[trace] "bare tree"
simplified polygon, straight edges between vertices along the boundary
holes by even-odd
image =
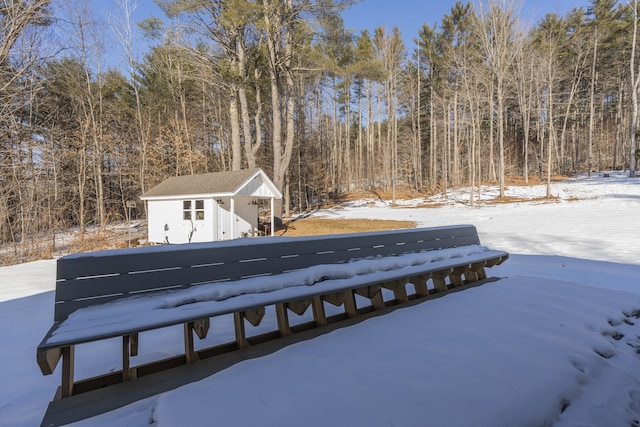
[[[520,41],[516,26],[519,17],[515,5],[515,0],[488,0],[488,12],[482,8],[482,2],[479,13],[480,24],[478,28],[480,40],[495,81],[497,128],[498,128],[499,186],[500,197],[504,197],[505,183],[505,105],[507,85],[507,78],[510,72],[510,68],[518,51],[516,46]]]
[[[135,97],[135,115],[137,130],[138,141],[139,143],[136,151],[138,152],[138,177],[140,189],[143,194],[147,189],[145,177],[146,177],[147,160],[149,144],[149,121],[144,117],[145,111],[141,97],[141,90],[139,81],[136,77],[136,69],[139,65],[139,61],[136,48],[134,42],[139,36],[133,23],[132,16],[137,8],[137,3],[127,0],[118,0],[119,14],[115,14],[110,17],[111,27],[123,49],[126,59],[128,75]]]
[[[633,12],[633,27],[630,63],[631,92],[632,106],[629,133],[630,142],[629,165],[629,177],[636,177],[635,165],[637,161],[636,158],[637,154],[636,137],[638,121],[638,92],[640,84],[640,70],[636,71],[636,56],[638,25],[638,0],[630,0],[629,2]]]
[[[0,242],[13,242],[16,255],[20,255],[35,242],[35,235],[42,231],[47,217],[40,208],[48,203],[46,188],[41,188],[47,175],[43,162],[39,162],[38,143],[34,137],[38,131],[36,124],[36,102],[38,93],[42,86],[42,81],[35,69],[42,59],[43,52],[40,32],[34,28],[48,24],[48,1],[38,0],[29,1],[15,0],[0,2],[0,186]]]
[[[541,70],[541,80],[545,99],[544,106],[545,104],[544,112],[546,127],[543,131],[547,131],[549,140],[547,149],[546,178],[547,185],[546,190],[546,196],[551,198],[551,184],[552,162],[553,154],[557,146],[557,133],[555,125],[555,108],[558,103],[555,98],[558,75],[560,64],[558,58],[562,40],[566,33],[563,21],[553,14],[548,14],[542,22],[535,33],[534,40],[541,54],[539,58]]]
[[[11,53],[19,38],[24,32],[29,25],[46,22],[47,14],[46,8],[49,4],[51,0],[4,0],[0,6],[0,71],[3,75],[0,84],[0,90],[4,90],[14,81],[24,75],[31,63],[22,63],[22,67],[16,69],[12,69],[11,64]]]
[[[522,129],[523,133],[522,150],[522,172],[525,183],[529,183],[529,141],[531,128],[532,114],[534,113],[536,100],[535,99],[536,91],[535,93],[534,75],[536,68],[535,64],[536,60],[535,53],[537,52],[532,48],[530,43],[522,45],[515,62],[516,74],[515,81],[518,104],[522,118]]]
[[[103,39],[99,33],[96,21],[86,0],[68,0],[65,7],[66,20],[69,26],[67,30],[69,35],[69,52],[80,65],[81,79],[75,89],[74,97],[76,96],[81,125],[80,137],[85,151],[81,156],[86,156],[93,179],[78,185],[82,186],[92,182],[95,199],[96,218],[101,228],[105,227],[107,219],[105,201],[104,179],[105,141],[104,128],[102,118],[103,101],[102,92]],[[84,232],[84,219],[80,229]]]

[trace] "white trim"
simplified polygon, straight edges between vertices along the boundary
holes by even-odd
[[[283,197],[282,194],[268,177],[262,169],[259,169],[234,190],[233,195],[236,195],[254,179],[259,175],[261,175],[263,179],[263,182],[273,194],[275,198],[280,199]]]
[[[178,200],[187,199],[205,199],[227,197],[231,197],[235,196],[253,180],[259,175],[262,177],[263,183],[276,199],[281,199],[283,198],[282,194],[265,173],[262,169],[259,169],[234,190],[231,192],[207,193],[199,194],[182,194],[174,195],[152,196],[140,196],[139,198],[144,201]],[[253,196],[253,197],[265,199],[269,196]]]
[[[273,197],[271,197],[270,201],[270,205],[271,225],[271,236],[274,236],[275,222],[274,214],[275,206],[275,198]]]
[[[234,196],[234,193],[210,193],[206,194],[186,194],[166,196],[145,196],[147,197],[140,196],[140,199],[144,201],[153,201],[174,200],[199,199],[213,199],[223,197],[230,197]]]
[[[180,194],[153,196],[140,196],[139,198],[147,207],[148,223],[153,222],[154,226],[154,238],[161,239],[168,236],[173,240],[177,239],[172,233],[178,232],[178,226],[184,228],[184,220],[174,224],[174,206],[187,200],[192,201],[191,211],[192,223],[201,223],[196,217],[194,201],[199,200],[205,200],[205,219],[202,225],[211,222],[210,227],[213,241],[239,238],[246,231],[247,225],[255,231],[259,224],[259,219],[253,215],[260,211],[258,207],[251,209],[243,205],[245,199],[250,200],[270,200],[270,218],[271,222],[270,235],[275,237],[275,199],[282,200],[282,194],[265,173],[262,169],[257,169],[234,190],[214,193],[186,194]],[[169,212],[149,208],[150,203],[156,207],[165,203],[172,206]],[[216,202],[221,199],[230,204],[226,210]],[[170,224],[171,228],[169,234],[162,230],[161,224]],[[198,235],[202,234],[200,229],[204,230],[208,228],[198,226]],[[211,214],[207,214],[209,204],[213,209]],[[153,237],[149,233],[149,242]],[[238,217],[239,213],[246,216]],[[179,214],[182,218],[184,213]]]
[[[230,229],[231,239],[235,239],[236,238],[235,233],[235,220],[236,216],[235,209],[235,201],[234,197],[230,197],[230,222],[231,220]]]

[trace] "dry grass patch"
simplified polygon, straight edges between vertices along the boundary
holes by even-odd
[[[320,235],[375,231],[399,229],[415,228],[416,223],[412,221],[378,220],[360,219],[338,219],[316,218],[302,218],[289,221],[284,224],[282,229],[277,230],[276,235],[295,236],[303,236]]]
[[[505,184],[512,186],[531,186],[538,185],[546,183],[546,176],[542,179],[537,175],[529,175],[529,182],[525,183],[524,179],[520,176],[505,177]],[[551,182],[560,182],[568,179],[568,176],[556,175],[551,176]]]
[[[451,204],[451,202],[435,201],[423,201],[425,202],[416,205],[415,208],[439,208],[445,206],[447,206]]]
[[[477,201],[476,203],[486,205],[494,205],[509,204],[530,202],[545,203],[554,203],[560,201],[560,198],[556,196],[546,197],[525,198],[519,197],[509,196],[504,197],[497,197],[493,199]]]
[[[392,191],[390,190],[378,189],[380,190],[366,191],[357,191],[341,195],[333,201],[340,203],[366,199],[375,199],[387,201],[392,200]],[[435,194],[424,191],[422,192],[416,190],[412,188],[403,187],[396,188],[395,196],[396,200],[408,200],[427,196]]]

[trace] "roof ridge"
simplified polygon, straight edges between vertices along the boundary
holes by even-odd
[[[140,196],[142,198],[169,196],[234,193],[253,175],[260,172],[268,179],[261,168],[249,168],[232,171],[219,171],[200,174],[183,175],[173,176],[166,179]]]

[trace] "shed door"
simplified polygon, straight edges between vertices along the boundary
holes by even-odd
[[[229,209],[226,205],[217,204],[217,212],[218,228],[217,226],[218,234],[218,240],[228,240],[234,238],[231,234],[231,213]]]

